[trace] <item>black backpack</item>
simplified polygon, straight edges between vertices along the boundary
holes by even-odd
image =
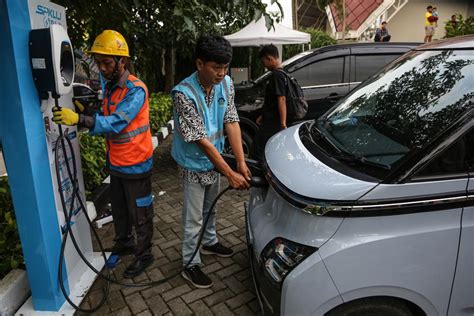
[[[298,83],[296,79],[281,69],[277,70],[284,74],[287,79],[287,85],[288,89],[286,98],[287,112],[287,117],[289,121],[301,120],[306,116],[308,109],[308,105],[304,98],[304,95],[301,87]]]

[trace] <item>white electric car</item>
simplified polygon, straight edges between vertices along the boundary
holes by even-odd
[[[265,175],[268,182],[268,188],[253,188],[247,212],[247,232],[249,252],[256,289],[265,315],[277,314],[288,315],[474,315],[474,35],[441,41],[419,47],[397,59],[379,73],[367,81],[318,120],[303,123],[285,130],[271,138],[265,149]]]

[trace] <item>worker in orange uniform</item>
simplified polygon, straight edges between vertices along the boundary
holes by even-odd
[[[129,53],[127,42],[121,34],[112,30],[105,30],[96,38],[90,51],[94,58],[100,72],[106,81],[102,111],[92,116],[77,113],[70,109],[57,107],[53,109],[53,121],[59,124],[70,125],[79,125],[89,128],[90,134],[102,134],[106,136],[107,154],[107,166],[111,179],[111,203],[115,229],[115,244],[110,250],[114,254],[120,255],[135,254],[135,259],[124,271],[124,278],[132,278],[137,276],[145,270],[154,260],[151,252],[153,229],[153,197],[151,191],[151,181],[153,148],[149,122],[149,114],[148,93],[146,85],[130,73],[126,66]],[[135,228],[137,243],[132,234],[132,224]]]

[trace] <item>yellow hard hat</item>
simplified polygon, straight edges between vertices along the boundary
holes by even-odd
[[[105,30],[97,36],[91,48],[87,53],[93,54],[97,53],[98,54],[130,57],[127,43],[125,39],[119,32],[112,30]]]

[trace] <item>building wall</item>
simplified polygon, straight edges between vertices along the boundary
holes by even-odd
[[[388,23],[388,27],[389,31],[392,36],[392,42],[423,42],[425,34],[425,29],[424,31],[426,7],[430,4],[437,7],[439,14],[438,26],[433,39],[440,39],[445,36],[444,25],[445,27],[445,22],[449,20],[453,14],[461,14],[465,17],[468,13],[468,3],[472,0],[440,0],[437,2],[432,2],[420,0],[410,0]],[[473,5],[470,5],[471,16],[472,15]]]
[[[468,11],[467,16],[474,17],[474,3],[470,3],[468,9]]]

